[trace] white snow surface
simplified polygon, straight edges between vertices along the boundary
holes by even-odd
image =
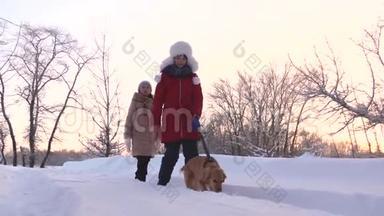
[[[109,158],[99,158],[76,162],[67,162],[61,167],[51,167],[44,169],[0,166],[0,216],[127,216],[131,215],[150,216],[171,216],[176,215],[195,216],[216,215],[223,216],[230,215],[307,216],[329,216],[333,215],[356,216],[384,216],[384,159],[340,159],[318,158],[307,155],[297,158],[263,158],[214,155],[225,172],[227,176],[222,193],[208,192],[197,192],[185,188],[182,175],[179,171],[185,161],[181,154],[173,174],[171,181],[166,187],[156,185],[162,156],[158,155],[150,161],[147,182],[139,182],[133,178],[136,167],[136,159],[129,156],[117,156]]]

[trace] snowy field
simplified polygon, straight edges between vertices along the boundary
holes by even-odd
[[[8,166],[0,166],[0,216],[137,216],[208,215],[231,216],[235,215],[304,216],[328,216],[333,215],[356,216],[384,216],[384,159],[327,159],[304,156],[293,159],[238,157],[214,155],[228,176],[221,193],[207,192],[196,192],[185,188],[180,170],[183,160],[181,155],[171,182],[167,187],[156,186],[158,168],[161,160],[160,155],[151,160],[147,182],[143,183],[133,179],[135,168],[135,158],[120,156],[109,158],[100,158],[78,162],[68,162],[62,167],[52,167],[45,169],[16,168]]]

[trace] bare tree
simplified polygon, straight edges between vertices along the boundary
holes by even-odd
[[[239,81],[234,87],[228,82],[222,80],[214,85],[214,91],[210,96],[213,101],[214,122],[211,122],[207,125],[220,125],[218,134],[224,134],[232,144],[231,149],[231,154],[239,154],[273,156],[288,155],[289,148],[292,137],[297,135],[299,125],[305,118],[302,117],[305,105],[301,96],[298,92],[300,80],[295,74],[290,73],[290,66],[286,65],[284,71],[278,74],[274,69],[270,68],[262,73],[257,77],[239,73]],[[295,125],[296,133],[291,133],[292,129],[291,125]]]
[[[52,141],[56,138],[55,133],[59,124],[60,119],[66,108],[70,99],[76,99],[72,97],[77,79],[84,67],[93,57],[85,57],[77,46],[77,43],[69,34],[63,33],[56,29],[41,27],[34,27],[27,25],[23,25],[21,29],[20,39],[18,47],[9,60],[10,67],[23,85],[19,85],[17,89],[17,95],[26,102],[28,109],[29,124],[26,130],[26,136],[28,139],[30,151],[29,158],[29,166],[34,168],[36,157],[35,151],[37,147],[37,143],[41,142],[44,134],[49,136],[48,143],[48,151],[41,165],[43,167],[48,157],[51,147]],[[48,100],[43,100],[46,96],[48,87],[52,85],[58,87],[61,82],[68,87],[68,91],[64,99],[64,103],[54,104]],[[54,124],[49,135],[48,131],[48,120],[53,116],[54,120]],[[70,79],[72,68],[75,72],[74,78]]]
[[[372,154],[372,146],[371,142],[369,138],[368,131],[368,129],[365,123],[363,118],[361,118],[361,120],[363,127],[364,133],[368,146],[369,155],[370,154]]]
[[[329,152],[331,152],[327,149],[331,147],[323,140],[322,140],[320,136],[314,133],[311,133],[304,130],[301,130],[299,134],[300,144],[297,150],[301,154],[307,152],[317,156],[323,156]]]
[[[8,137],[8,133],[6,129],[7,128],[4,128],[3,124],[0,124],[0,146],[1,156],[0,163],[3,163],[5,166],[7,163],[7,162],[4,152],[6,145],[6,140],[5,142],[7,135]]]
[[[24,147],[20,146],[20,150],[21,156],[22,166],[25,167],[26,167],[27,161],[27,156],[29,153],[29,149]]]
[[[117,135],[120,128],[121,121],[119,99],[119,85],[114,83],[117,81],[112,80],[113,75],[110,71],[109,67],[110,53],[109,48],[106,47],[106,37],[104,34],[101,46],[97,43],[98,52],[100,56],[100,66],[97,70],[93,72],[93,76],[96,82],[97,89],[91,91],[91,101],[93,101],[93,107],[88,109],[93,122],[97,127],[99,131],[95,139],[87,139],[85,142],[81,141],[82,145],[90,152],[98,156],[108,157],[112,155],[120,154],[123,150],[124,146],[117,138]]]
[[[13,166],[17,166],[17,145],[16,138],[13,127],[12,122],[8,114],[7,109],[6,100],[7,94],[6,90],[8,89],[7,83],[9,83],[9,80],[12,79],[13,75],[9,75],[11,70],[9,69],[11,56],[15,53],[17,47],[18,47],[20,36],[22,26],[15,24],[10,21],[0,17],[0,46],[6,46],[6,50],[5,54],[0,57],[0,101],[1,113],[6,123],[12,141],[13,159]],[[13,37],[14,43],[10,47],[6,45],[12,44],[12,39],[5,38],[5,32],[7,29],[7,24],[10,24],[14,26],[18,27],[18,31],[17,35]]]
[[[46,113],[53,113],[57,107],[52,107],[43,103],[44,91],[47,85],[51,82],[62,80],[63,76],[68,72],[68,66],[63,59],[73,48],[75,41],[69,35],[61,33],[57,30],[48,28],[39,27],[37,28],[26,25],[24,25],[21,32],[20,47],[12,56],[10,63],[13,70],[25,85],[18,87],[18,95],[26,102],[28,107],[29,123],[27,130],[27,135],[29,143],[30,152],[29,159],[29,166],[34,168],[35,162],[35,155],[36,143],[40,137],[38,132],[42,132],[44,128],[42,115]]]
[[[334,140],[333,135],[332,137],[332,143],[330,145],[330,155],[331,157],[334,156],[338,158],[340,157],[340,154],[337,146]]]
[[[309,99],[304,97],[299,111],[297,116],[294,132],[293,130],[292,140],[290,144],[289,151],[290,155],[292,156],[296,154],[296,150],[295,148],[297,137],[299,130],[299,125],[306,119],[303,117],[305,110],[306,106]],[[284,155],[286,156],[288,153],[286,147],[286,145],[284,145]],[[287,143],[289,138],[287,133],[286,141]],[[292,112],[292,110],[291,109],[290,112],[290,116]],[[292,104],[293,106],[293,103]]]
[[[245,98],[243,86],[239,82],[235,88],[231,86],[229,82],[224,80],[220,80],[219,82],[214,84],[214,91],[210,95],[210,97],[213,101],[215,105],[214,108],[218,107],[216,111],[225,117],[223,124],[226,128],[228,135],[229,140],[232,154],[241,154],[240,136],[244,136],[244,126],[246,118],[245,117],[247,106],[247,102]]]
[[[374,135],[376,146],[376,152],[379,154],[383,153],[381,152],[380,143],[379,143],[376,130],[374,128]]]
[[[48,141],[47,147],[47,151],[41,163],[40,168],[44,168],[49,156],[50,152],[51,152],[52,142],[56,139],[55,135],[58,129],[58,128],[61,118],[65,111],[69,106],[69,102],[71,99],[78,104],[78,100],[72,96],[77,94],[74,90],[76,84],[78,80],[79,74],[83,71],[85,66],[89,64],[94,58],[94,55],[88,56],[86,56],[78,51],[73,54],[69,56],[72,61],[72,62],[75,67],[75,74],[73,79],[72,82],[71,82],[64,77],[63,76],[63,80],[66,84],[68,88],[68,91],[65,97],[64,102],[60,105],[60,109],[54,122],[54,125],[50,134]]]
[[[306,103],[306,99],[301,96],[300,92],[300,86],[301,78],[296,74],[292,73],[289,65],[285,65],[284,70],[279,73],[271,68],[265,71],[253,82],[249,78],[247,82],[243,81],[243,85],[247,86],[247,99],[249,103],[250,117],[250,124],[256,138],[251,142],[267,150],[269,156],[276,155],[288,155],[290,150],[292,150],[291,141],[294,143],[300,123],[306,119],[302,117]],[[296,132],[292,133],[292,125]]]
[[[345,83],[345,73],[342,68],[332,49],[328,43],[329,55],[325,58],[320,57],[315,50],[315,56],[317,61],[316,65],[305,64],[301,66],[296,65],[290,58],[292,65],[304,76],[308,83],[304,91],[307,96],[311,98],[320,98],[325,99],[325,107],[321,110],[325,113],[335,116],[346,115],[347,117],[341,128],[336,133],[344,129],[358,118],[363,118],[367,120],[366,128],[370,128],[376,125],[384,123],[384,105],[383,88],[384,84],[382,80],[378,78],[381,74],[384,67],[384,63],[381,46],[383,25],[379,25],[375,31],[364,31],[366,36],[362,41],[356,44],[361,48],[368,70],[371,80],[369,90],[360,89],[350,84]]]
[[[226,117],[222,114],[218,112],[215,112],[210,115],[209,119],[206,119],[205,116],[202,116],[202,124],[204,127],[204,136],[207,142],[208,147],[212,153],[221,154],[232,154],[232,150],[230,148],[226,148],[227,143],[229,139],[226,130],[227,127],[224,124],[226,123],[225,119]],[[210,108],[213,109],[215,108]]]

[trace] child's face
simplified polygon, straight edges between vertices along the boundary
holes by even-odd
[[[139,89],[139,93],[144,94],[142,95],[149,96],[151,93],[151,86],[147,84],[144,84],[140,86]]]

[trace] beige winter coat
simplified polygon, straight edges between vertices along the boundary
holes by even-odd
[[[153,118],[151,110],[152,106],[153,99],[151,97],[147,97],[138,93],[135,93],[132,99],[126,120],[125,125],[124,139],[132,138],[132,156],[152,156],[155,154],[158,144],[154,141],[153,128]]]

